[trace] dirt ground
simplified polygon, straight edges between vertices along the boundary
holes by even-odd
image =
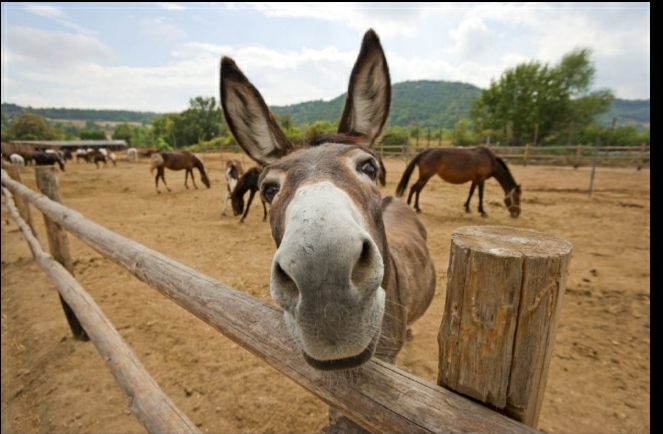
[[[429,232],[429,245],[438,272],[436,296],[424,317],[414,325],[414,339],[408,342],[397,360],[400,367],[431,382],[436,382],[438,349],[436,337],[443,313],[451,233],[458,227],[474,225],[506,225],[555,234],[571,242],[574,249],[539,426],[546,433],[650,433],[650,170],[598,168],[592,197],[587,196],[591,169],[510,165],[514,175],[524,188],[521,218],[512,220],[502,204],[502,191],[494,179],[486,183],[485,205],[489,218],[481,218],[476,211],[478,198],[473,198],[471,215],[462,210],[470,185],[455,186],[433,178],[421,193],[422,220]],[[70,235],[69,239],[76,275],[172,401],[205,433],[316,433],[327,421],[327,407],[321,401],[154,290]],[[119,388],[92,343],[73,341],[53,285],[33,260],[28,247],[3,204],[2,219],[2,433],[145,433],[145,429],[129,411]],[[275,250],[268,223],[263,223],[260,201],[255,201],[244,224],[240,225],[237,218],[220,216],[226,186],[222,168],[228,155],[204,154],[212,189],[184,189],[184,172],[165,172],[172,192],[157,194],[145,160],[97,169],[92,164],[69,162],[65,173],[59,173],[62,202],[89,219],[214,278],[271,303],[268,286],[271,259]],[[392,194],[405,166],[404,160],[386,160],[388,185],[380,188],[385,195]],[[42,216],[33,207],[32,212],[42,244],[46,239]],[[36,191],[33,168],[27,167],[22,173],[24,183]],[[244,156],[245,169],[252,165]]]

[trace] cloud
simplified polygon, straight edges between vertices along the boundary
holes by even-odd
[[[5,43],[6,54],[12,59],[11,63],[15,63],[20,60],[52,67],[62,68],[83,60],[95,58],[111,58],[114,54],[111,49],[94,37],[88,35],[46,31],[28,27],[12,26],[8,29]]]
[[[484,52],[493,45],[493,38],[488,28],[481,18],[477,17],[469,17],[461,22],[456,30],[449,31],[450,37],[455,43],[452,52],[464,58],[474,59]]]
[[[142,33],[145,35],[158,40],[163,40],[171,42],[179,41],[186,38],[187,36],[186,32],[180,28],[172,24],[167,23],[163,18],[144,18],[139,21],[139,23],[142,28]]]
[[[186,7],[182,5],[177,3],[167,2],[156,2],[152,3],[148,3],[154,5],[155,5],[160,8],[167,10],[184,10],[187,8]]]
[[[428,13],[428,9],[423,4],[411,3],[363,3],[359,2],[317,3],[306,2],[302,3],[294,3],[249,2],[245,3],[233,3],[231,7],[240,8],[252,8],[270,17],[307,18],[341,22],[358,31],[362,32],[371,27],[379,29],[380,35],[385,39],[401,36],[410,36],[416,33],[418,24]]]
[[[60,8],[51,5],[35,4],[28,4],[24,4],[24,9],[29,12],[42,17],[56,22],[77,32],[89,35],[95,34],[95,32],[79,25],[67,17],[66,13]]]

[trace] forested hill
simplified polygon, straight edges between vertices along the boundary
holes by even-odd
[[[48,119],[69,120],[78,120],[98,122],[130,122],[151,123],[152,119],[160,115],[160,113],[150,112],[141,112],[122,110],[103,110],[81,109],[57,108],[41,108],[23,107],[9,103],[2,103],[1,109],[3,119],[15,117],[25,113],[32,113]]]
[[[392,105],[387,125],[396,126],[412,126],[417,125],[421,128],[452,128],[456,121],[462,118],[470,118],[471,101],[480,94],[481,89],[467,83],[423,80],[424,81],[410,81],[394,84],[392,91]],[[25,108],[12,104],[2,103],[2,124],[24,112],[31,112],[46,118],[62,120],[67,119],[100,122],[130,122],[151,123],[152,119],[161,114],[152,112],[139,112],[120,110],[97,110],[54,108]],[[343,94],[330,101],[312,101],[286,106],[276,106],[270,107],[277,115],[290,114],[295,125],[309,124],[319,120],[336,121],[341,113],[345,95]],[[617,126],[632,123],[649,129],[650,121],[650,100],[631,100],[615,99],[609,112],[599,117],[599,122],[608,127],[616,116],[618,121]]]
[[[482,90],[477,87],[466,83],[437,81],[408,81],[392,85],[392,102],[390,115],[387,125],[392,125],[406,126],[417,125],[423,128],[452,128],[457,120],[469,117],[470,109],[472,100],[478,96]],[[330,101],[311,101],[288,106],[275,106],[270,108],[279,115],[290,114],[295,125],[314,122],[318,120],[328,120],[334,122],[341,114],[345,97],[344,94]]]

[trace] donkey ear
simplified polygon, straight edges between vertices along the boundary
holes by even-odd
[[[221,79],[220,85],[221,101],[223,112],[226,122],[238,143],[250,158],[262,165],[267,165],[279,159],[292,150],[292,145],[285,135],[269,110],[258,90],[254,87],[240,70],[232,59],[224,56],[221,61],[220,75]]]
[[[339,125],[338,132],[346,134],[367,136],[372,146],[382,131],[388,117],[391,97],[391,88],[389,72],[387,62],[377,34],[370,28],[364,35],[360,52],[351,74],[344,108]]]

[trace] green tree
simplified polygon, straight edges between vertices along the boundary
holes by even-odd
[[[79,136],[81,140],[106,140],[107,138],[105,134],[102,130],[95,131],[86,129],[79,131]]]
[[[608,110],[614,97],[610,90],[604,89],[591,92],[590,88],[596,71],[590,60],[591,52],[587,49],[576,49],[563,57],[559,65],[551,66],[535,61],[521,64],[504,72],[498,81],[492,80],[489,88],[483,91],[479,98],[475,99],[472,106],[471,116],[479,132],[488,129],[495,131],[503,130],[511,122],[510,136],[515,144],[522,144],[533,139],[534,131],[537,124],[539,141],[543,141],[553,135],[556,130],[563,130],[573,121],[576,126],[581,127],[589,124],[598,115]]]
[[[57,133],[48,123],[45,119],[40,116],[30,113],[24,113],[15,119],[8,128],[4,128],[2,132],[2,140],[57,140]]]

